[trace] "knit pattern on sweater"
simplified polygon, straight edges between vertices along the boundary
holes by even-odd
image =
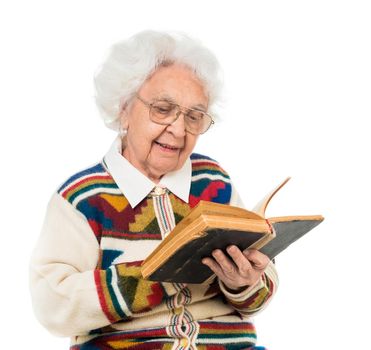
[[[103,236],[136,240],[151,239],[161,239],[161,232],[155,214],[153,206],[153,199],[149,196],[133,209],[107,170],[102,162],[72,176],[59,188],[58,192],[84,215],[88,221],[99,242]],[[176,224],[201,200],[209,201],[226,204],[230,202],[231,190],[230,177],[213,159],[197,154],[191,154],[192,166],[192,180],[189,201],[189,205],[170,193],[170,196],[173,207]]]
[[[231,197],[231,185],[229,175],[213,159],[197,154],[192,154],[192,180],[188,204],[171,193],[157,197],[147,196],[133,209],[108,171],[103,161],[72,176],[58,189],[58,193],[82,214],[88,222],[100,246],[100,255],[94,275],[100,305],[111,326],[91,331],[92,339],[83,344],[75,345],[70,349],[154,349],[167,349],[176,341],[179,349],[197,348],[202,349],[234,349],[245,348],[255,343],[256,337],[254,326],[245,320],[240,322],[228,322],[228,317],[222,322],[207,320],[195,320],[187,305],[198,303],[202,308],[202,300],[216,300],[231,304],[231,316],[241,309],[247,315],[250,303],[256,310],[270,297],[272,281],[267,278],[266,288],[261,289],[247,300],[229,302],[222,294],[216,280],[211,284],[193,289],[181,284],[172,284],[148,281],[141,278],[140,267],[143,257],[130,257],[130,252],[140,253],[140,247],[154,246],[201,200],[229,204]],[[163,312],[171,315],[168,326],[139,331],[119,331],[115,324]]]

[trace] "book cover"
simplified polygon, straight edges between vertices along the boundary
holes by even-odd
[[[265,211],[269,202],[278,190],[285,185],[290,178],[287,178],[264,198],[252,211],[227,205],[202,201],[186,216],[148,257],[143,262],[141,271],[144,278],[157,281],[185,283],[202,283],[209,279],[214,273],[201,262],[204,257],[211,256],[212,250],[219,249],[224,250],[231,245],[236,245],[242,250],[249,248],[257,249],[272,259],[290,245],[322,222],[324,218],[320,215],[302,216],[289,216],[269,218],[265,218]]]

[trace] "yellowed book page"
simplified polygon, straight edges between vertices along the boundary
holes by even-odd
[[[215,215],[233,217],[237,217],[251,219],[259,219],[263,218],[256,213],[242,208],[229,205],[211,202],[204,201],[200,201],[198,205],[192,210],[191,215],[194,211],[199,215],[203,214],[210,215]]]
[[[265,217],[265,212],[268,205],[273,196],[290,180],[290,177],[287,177],[286,179],[271,191],[259,202],[257,204],[253,209],[252,211],[260,216]]]
[[[310,220],[317,221],[315,220],[322,221],[324,220],[324,217],[321,215],[298,215],[296,216],[290,216],[272,217],[267,220],[271,223],[271,224],[279,222],[299,221]]]

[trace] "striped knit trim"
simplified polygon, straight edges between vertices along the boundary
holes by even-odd
[[[192,167],[193,171],[207,170],[214,171],[212,170],[222,172],[223,174],[228,175],[224,169],[215,161],[210,161],[206,159],[201,159],[203,160],[198,160],[192,161]]]
[[[106,184],[102,184],[100,181],[98,181],[90,186],[86,186],[77,192],[72,196],[69,199],[67,198],[74,207],[77,207],[80,202],[87,198],[94,196],[94,195],[103,193],[110,194],[121,195],[122,193],[117,187],[117,186],[114,182]]]
[[[108,270],[95,270],[94,275],[95,281],[97,288],[100,303],[101,307],[107,318],[111,323],[127,318],[132,314],[127,305],[120,292],[118,288],[118,282],[117,273],[115,267],[111,266]]]
[[[136,240],[148,239],[153,240],[159,240],[162,238],[161,234],[155,234],[147,232],[135,232],[133,235],[133,232],[124,232],[126,231],[119,232],[121,231],[104,230],[101,236],[115,238],[119,239]]]
[[[219,180],[220,180],[226,183],[231,183],[230,178],[225,176],[222,174],[217,172],[213,173],[211,173],[201,172],[201,173],[193,175],[192,176],[192,182],[195,182],[204,179],[208,179],[212,181]]]
[[[229,175],[220,167],[219,163],[212,159],[208,157],[197,154],[192,154],[191,158],[192,164],[192,183],[195,184],[201,181],[208,181],[212,182],[215,181],[220,181],[226,184],[230,184],[231,182]]]
[[[65,188],[69,186],[72,183],[79,179],[83,178],[92,174],[101,174],[106,172],[101,162],[96,164],[75,174],[70,177],[62,184],[58,190],[59,193]]]
[[[174,339],[168,338],[165,327],[160,327],[158,328],[149,328],[144,330],[124,331],[118,331],[105,335],[100,335],[85,343],[71,346],[69,350],[96,349],[133,349],[137,350],[164,349],[170,349]]]
[[[157,196],[153,196],[153,204],[156,216],[161,232],[162,238],[166,237],[167,234],[174,228],[176,224],[175,220],[174,213],[170,199],[167,193],[166,194]]]
[[[256,343],[256,332],[255,328],[253,324],[249,322],[234,323],[226,322],[200,321],[198,321],[200,327],[197,340],[197,344],[224,344],[239,343],[246,342],[252,345]]]
[[[207,156],[200,154],[196,153],[192,153],[190,157],[192,162],[194,161],[203,160],[207,160],[211,162],[216,162],[215,160]]]
[[[176,293],[181,291],[182,289],[186,288],[186,284],[184,283],[172,283],[173,286],[176,292]]]
[[[218,162],[208,157],[202,155],[196,154],[192,154],[191,156],[192,168],[192,175],[195,175],[201,172],[205,173],[204,172],[212,174],[218,173],[225,177],[229,179],[229,177],[226,171],[220,166]]]
[[[169,310],[172,314],[167,329],[168,336],[175,339],[173,349],[197,349],[196,345],[196,341],[198,334],[199,327],[197,322],[193,322],[193,318],[190,312],[186,309],[185,305],[190,304],[192,297],[190,290],[186,287],[178,291],[179,292],[174,295],[166,300],[166,304]]]
[[[273,281],[264,273],[262,276],[262,280],[264,285],[264,287],[260,289],[249,298],[244,301],[239,301],[229,300],[229,303],[235,308],[244,314],[249,314],[254,313],[258,310],[271,298],[274,293],[276,287]]]
[[[183,329],[195,327],[199,329],[198,338],[194,345],[189,337],[178,334],[176,338],[169,336],[165,327],[152,328],[140,330],[128,331],[117,331],[113,333],[105,335],[101,335],[84,344],[75,345],[69,350],[78,350],[86,348],[103,349],[109,348],[122,349],[168,349],[207,349],[211,350],[220,349],[240,349],[252,346],[256,343],[256,335],[255,328],[252,323],[248,322],[233,323],[225,322],[200,321],[198,322],[193,322],[184,325]]]
[[[188,336],[190,343],[191,350],[192,349],[197,349],[197,347],[196,342],[199,335],[200,326],[199,323],[194,321],[192,314],[188,311],[186,307],[184,309],[183,323],[183,327],[184,333],[186,333]]]
[[[80,172],[72,176],[58,189],[58,193],[62,195],[67,200],[75,207],[83,200],[98,193],[121,194],[121,192],[111,176],[105,169],[101,163],[99,163],[94,166]]]

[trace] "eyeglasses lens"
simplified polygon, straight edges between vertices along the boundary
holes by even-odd
[[[159,124],[166,125],[172,124],[178,117],[180,109],[178,105],[170,103],[166,101],[157,101],[151,105],[150,112],[150,116],[152,121]],[[201,134],[207,131],[212,122],[211,117],[204,112],[192,109],[189,109],[184,113],[186,130],[193,134]]]

